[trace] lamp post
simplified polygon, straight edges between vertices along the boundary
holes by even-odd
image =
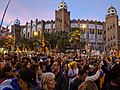
[[[51,45],[48,41],[44,41],[49,44],[49,48],[51,52]]]
[[[87,27],[85,23],[83,26],[82,24],[82,29],[85,29],[86,37],[86,47],[85,45],[86,50],[86,54],[88,57],[88,42],[87,31]]]
[[[38,32],[36,31],[34,31],[34,39],[35,37],[38,41]],[[35,52],[37,47],[36,46],[38,42],[36,40],[35,44],[36,42],[35,48]]]
[[[3,15],[0,26],[0,32],[1,34],[1,29],[3,22],[5,15],[9,5],[11,0],[9,0],[6,7],[4,12]]]

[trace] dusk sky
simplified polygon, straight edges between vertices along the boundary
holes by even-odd
[[[44,21],[51,20],[55,20],[55,10],[58,10],[58,6],[59,4],[62,0],[11,0],[11,2],[9,6],[5,17],[4,20],[3,26],[7,26],[10,22],[15,20],[17,17],[20,21],[22,26],[26,24],[26,22],[30,22],[31,20],[35,21],[36,19],[41,20],[46,20]],[[111,5],[111,4],[117,9],[117,13],[120,18],[120,0],[64,0],[67,4],[68,8],[68,11],[70,11],[70,16],[71,20],[74,19],[85,19],[101,21],[105,21],[105,16],[107,12],[107,10]],[[9,1],[7,0],[0,0],[0,23],[7,3]]]

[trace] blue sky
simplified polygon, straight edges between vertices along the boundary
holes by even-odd
[[[11,2],[8,9],[5,17],[4,20],[3,26],[7,26],[10,22],[15,20],[16,18],[20,19],[22,25],[23,25],[27,22],[31,22],[29,21],[32,20],[34,21],[35,19],[42,20],[46,20],[44,21],[50,20],[54,20],[55,18],[55,10],[58,10],[58,7],[59,3],[63,0],[11,0]],[[69,10],[71,14],[71,17],[70,15],[71,20],[74,19],[85,19],[101,21],[105,21],[105,14],[107,13],[107,9],[111,6],[111,3],[117,10],[118,15],[120,18],[120,0],[64,0],[67,4],[68,8],[68,12]],[[4,10],[8,1],[9,0],[0,0],[0,20],[1,20]]]

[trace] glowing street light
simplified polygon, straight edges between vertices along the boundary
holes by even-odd
[[[11,36],[10,34],[6,37],[11,38],[12,38],[12,34]]]
[[[88,28],[87,27],[86,24],[82,25],[83,30],[84,29]]]
[[[34,33],[34,36],[38,36],[38,32],[36,30]]]

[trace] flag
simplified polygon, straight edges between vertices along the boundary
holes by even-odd
[[[58,44],[56,44],[56,50],[58,50]]]
[[[42,47],[46,46],[45,45],[44,38],[44,33],[42,36]]]
[[[46,51],[49,52],[49,51],[48,47],[45,47]]]
[[[20,50],[18,46],[17,48],[17,52],[20,52]]]

